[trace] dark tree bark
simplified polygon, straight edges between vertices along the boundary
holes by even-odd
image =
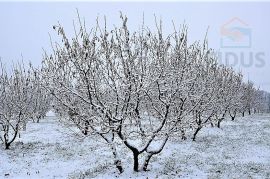
[[[201,113],[197,111],[196,112],[196,121],[197,127],[193,135],[192,140],[195,141],[196,140],[196,136],[200,130],[203,126],[202,127]],[[208,117],[207,121],[204,122],[207,122],[209,118]]]
[[[124,139],[124,138],[120,130],[119,129],[118,133],[117,133],[120,138],[128,148],[132,151],[133,155],[133,170],[137,172],[139,172],[139,155],[140,153],[137,148],[136,148],[131,145],[125,140]]]
[[[114,164],[120,173],[123,173],[124,169],[123,169],[121,160],[119,159],[118,159],[115,147],[113,146],[111,146],[111,148],[113,152],[114,160]]]
[[[218,120],[217,127],[220,128],[221,126],[221,122],[222,121]]]
[[[143,171],[147,171],[147,170],[149,163],[150,159],[152,158],[153,154],[148,154],[146,157],[145,162],[143,166]]]
[[[123,170],[122,164],[120,160],[115,160],[117,161],[113,163],[115,164],[117,168],[120,173],[123,173],[124,169]]]
[[[199,126],[196,130],[194,134],[193,133],[193,137],[192,140],[195,141],[196,139],[196,137],[198,133],[202,128],[202,126]]]
[[[38,116],[37,121],[37,123],[39,123],[41,118],[41,116]]]
[[[122,163],[120,158],[118,158],[118,156],[115,144],[114,143],[114,133],[112,133],[109,139],[108,137],[107,137],[103,134],[99,134],[108,144],[110,147],[111,148],[114,160],[114,164],[120,173],[123,173],[124,169],[122,166]]]
[[[5,149],[8,150],[10,149],[10,144],[12,143],[5,143]]]
[[[229,113],[232,121],[234,121],[236,116],[237,111],[235,109],[232,114],[230,111]]]
[[[153,155],[156,155],[160,153],[163,149],[169,137],[170,136],[167,136],[162,145],[159,149],[159,150],[149,152],[148,150],[147,153],[148,154],[145,159],[143,166],[143,171],[147,171],[147,170],[149,163],[149,162]]]
[[[134,159],[133,163],[134,161],[134,165],[133,169],[134,171],[139,172],[139,157],[138,159],[139,153],[135,151],[133,151],[133,161]]]
[[[221,123],[224,119],[227,111],[225,111],[222,115],[222,117],[218,119],[217,127],[220,128],[221,127]]]
[[[183,130],[181,130],[182,137],[181,138],[182,140],[186,140],[187,138],[185,134],[185,131]]]
[[[4,142],[5,148],[6,150],[10,149],[11,142],[12,144],[15,140],[19,132],[19,122],[18,122],[15,127],[14,130],[14,134],[11,140],[9,142],[8,134],[4,134]]]
[[[82,131],[84,135],[88,135],[88,133],[89,127],[88,127],[90,124],[88,120],[86,120],[84,130]]]

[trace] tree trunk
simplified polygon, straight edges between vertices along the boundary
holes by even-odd
[[[235,109],[232,115],[231,112],[229,113],[232,121],[234,121],[236,116],[236,112],[237,113]]]
[[[220,128],[221,126],[221,122],[224,120],[226,112],[222,115],[222,117],[218,119],[217,127]]]
[[[114,160],[114,164],[120,173],[123,173],[124,169],[123,169],[121,160],[118,155],[115,144],[114,139],[114,133],[112,132],[110,136],[110,138],[106,137],[104,134],[100,134],[100,135],[108,144],[112,151],[113,156]]]
[[[83,132],[84,135],[88,135],[88,133],[89,127],[88,127],[90,124],[88,120],[87,119],[85,123],[84,126],[85,124]]]
[[[150,160],[153,155],[154,154],[148,154],[146,157],[145,161],[143,165],[143,171],[147,171],[147,168]]]
[[[246,116],[245,115],[245,112],[242,112],[242,117]]]
[[[251,115],[251,110],[249,108],[248,114]]]
[[[121,160],[118,158],[117,152],[115,147],[112,143],[111,145],[111,148],[113,153],[114,159],[114,164],[120,173],[123,173],[124,169],[123,169]]]
[[[116,167],[120,173],[124,173],[122,172],[124,171],[122,165],[121,160],[115,160],[114,163],[116,166]]]
[[[196,130],[194,134],[193,133],[193,137],[192,140],[195,141],[196,139],[196,137],[198,133],[202,128],[202,126],[199,126]]]
[[[182,140],[186,140],[187,138],[185,134],[185,131],[183,130],[181,130],[182,137],[181,138]]]
[[[133,153],[134,166],[133,167],[134,171],[139,172],[139,160],[138,155],[139,157],[139,152],[135,151],[132,151]]]
[[[121,132],[122,131],[118,131],[118,133],[117,133],[120,138],[128,148],[132,151],[133,155],[133,170],[137,172],[139,172],[139,157],[140,153],[138,149],[135,147],[134,147],[127,142],[127,140],[124,140],[124,138]]]
[[[9,133],[4,134],[5,148],[6,150],[10,148],[11,143],[13,143],[17,136],[19,132],[19,123],[18,123],[15,128],[14,130],[14,134],[11,140],[9,140],[8,136],[7,138],[8,134]]]
[[[218,120],[217,127],[220,128],[221,124],[221,120]]]
[[[11,149],[10,148],[10,144],[12,143],[6,142],[5,145],[5,150]]]

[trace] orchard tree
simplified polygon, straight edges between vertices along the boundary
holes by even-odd
[[[247,82],[242,84],[242,88],[241,95],[242,93],[240,100],[241,98],[241,112],[243,117],[245,116],[245,112],[248,112],[249,116],[251,113],[251,111],[254,104],[255,96],[255,91],[254,84],[250,81]]]
[[[225,66],[221,66],[218,74],[217,75],[217,81],[216,79],[217,84],[216,88],[217,90],[215,95],[216,97],[216,105],[214,109],[215,113],[215,119],[217,123],[217,127],[220,128],[221,123],[225,118],[226,114],[227,114],[229,109],[231,106],[232,100],[231,96],[232,92],[232,85],[231,81],[234,77],[235,74],[233,70],[232,69]]]
[[[238,73],[240,74],[235,74],[233,78],[231,80],[230,96],[231,100],[230,101],[230,105],[228,111],[231,118],[231,120],[235,120],[235,119],[237,115],[240,111],[241,103],[240,98],[241,100],[241,86],[243,82],[242,75],[242,74]]]
[[[85,134],[96,134],[105,140],[112,148],[115,164],[119,171],[123,171],[122,164],[118,156],[115,143],[116,137],[133,153],[133,165],[134,171],[142,170],[146,171],[151,158],[162,151],[169,138],[179,131],[183,132],[183,128],[190,125],[190,120],[187,116],[198,104],[203,95],[198,93],[193,94],[196,76],[198,73],[195,67],[201,55],[201,49],[187,45],[187,32],[185,27],[180,31],[168,36],[164,36],[161,25],[157,23],[157,34],[142,26],[142,30],[132,33],[127,28],[127,17],[121,15],[122,25],[111,30],[107,30],[106,23],[103,29],[99,24],[88,33],[80,22],[80,29],[70,41],[67,37],[61,24],[53,27],[62,37],[63,46],[55,44],[52,55],[45,54],[42,72],[44,79],[49,82],[48,89],[57,101],[58,109],[62,114],[66,114],[69,120],[73,122]],[[140,168],[139,156],[146,157]]]
[[[42,78],[42,76],[34,70],[32,70],[31,73],[31,81],[33,88],[33,92],[31,108],[29,110],[31,111],[32,117],[33,122],[35,122],[39,123],[40,119],[44,118],[49,110],[51,109],[51,102],[52,98],[50,94],[44,87],[44,85],[46,85],[46,83]],[[45,84],[41,84],[44,83],[45,83]]]
[[[33,93],[33,87],[30,80],[31,79],[30,75],[31,75],[30,71],[25,71],[23,64],[14,65],[10,74],[1,63],[0,80],[0,94],[1,92],[0,99],[0,138],[5,147],[5,149],[9,149],[11,144],[15,140],[21,130],[23,123],[24,125],[31,115],[29,111],[29,107],[31,106]]]
[[[196,107],[193,111],[191,116],[194,120],[194,126],[193,124],[194,130],[192,139],[194,142],[198,133],[203,127],[212,122],[213,122],[213,119],[215,112],[214,106],[216,105],[216,95],[217,87],[216,89],[217,83],[216,76],[219,71],[219,66],[217,63],[217,57],[214,52],[213,50],[207,50],[205,54],[204,51],[201,51],[200,59],[195,67],[199,73],[198,74],[196,80],[194,92],[198,94],[202,94],[202,96],[199,101],[198,105]]]

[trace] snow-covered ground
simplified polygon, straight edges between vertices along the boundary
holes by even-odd
[[[112,163],[111,153],[107,145],[101,141],[95,141],[92,137],[84,138],[80,138],[71,130],[63,126],[58,120],[53,117],[48,117],[39,123],[28,122],[27,131],[21,133],[21,137],[12,145],[10,150],[5,150],[0,145],[0,178],[95,178],[179,178],[265,178],[270,178],[270,115],[253,115],[243,118],[239,118],[232,122],[228,120],[223,122],[221,129],[213,128],[209,127],[205,128],[198,134],[196,143],[189,140],[184,141],[180,140],[169,141],[161,154],[152,158],[149,168],[150,172],[136,173],[132,171],[132,161],[131,154],[123,147],[120,151],[120,155],[128,159],[123,159],[125,170],[123,174],[119,175]]]

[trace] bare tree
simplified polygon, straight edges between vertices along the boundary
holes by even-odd
[[[254,103],[253,107],[254,113],[265,113],[269,112],[269,93],[262,90],[257,89],[255,92],[254,97]]]
[[[35,122],[39,123],[40,119],[44,118],[45,117],[47,112],[51,109],[51,105],[52,97],[50,94],[44,87],[47,84],[41,84],[45,82],[42,78],[42,76],[36,71],[32,69],[31,72],[31,80],[33,88],[32,103],[32,104],[33,105],[29,106],[29,110],[31,113],[33,122]]]
[[[14,65],[11,73],[8,73],[1,63],[0,82],[0,94],[1,92],[0,101],[0,138],[6,149],[9,149],[10,145],[16,138],[22,126],[27,120],[31,115],[28,109],[32,101],[32,92],[33,87],[30,81],[30,72],[25,70],[22,64]]]
[[[229,114],[232,120],[235,120],[236,117],[238,112],[240,112],[241,106],[241,86],[243,82],[242,75],[240,74],[235,74],[233,78],[231,80],[230,96],[231,100],[230,101],[230,105],[228,111]]]
[[[192,67],[195,63],[193,59],[198,55],[198,49],[188,47],[186,41],[186,29],[164,38],[161,26],[157,26],[158,33],[154,34],[144,27],[138,32],[131,34],[127,27],[127,18],[121,15],[122,26],[108,32],[106,25],[103,29],[98,25],[88,34],[80,21],[80,32],[75,32],[76,36],[70,43],[63,29],[60,25],[54,27],[62,37],[64,46],[55,45],[53,55],[45,55],[43,74],[51,84],[48,88],[57,100],[57,104],[62,106],[61,111],[65,110],[69,120],[73,121],[83,133],[98,134],[111,146],[115,159],[115,164],[121,173],[122,169],[121,162],[117,157],[115,144],[115,134],[133,154],[134,160],[134,171],[139,171],[139,155],[145,155],[145,160],[142,165],[141,169],[146,170],[152,156],[161,152],[172,133],[177,132],[176,127],[183,123],[184,117],[191,111],[189,99],[195,77],[192,72],[197,72]],[[152,149],[153,143],[159,143],[159,147]]]
[[[213,118],[215,113],[215,108],[217,101],[217,81],[216,76],[217,78],[217,73],[219,73],[219,66],[217,63],[217,57],[214,52],[213,50],[208,50],[206,54],[202,56],[201,57],[199,63],[196,67],[199,72],[198,76],[196,80],[196,88],[194,91],[199,94],[202,94],[202,99],[201,97],[199,103],[193,111],[191,117],[194,118],[194,132],[192,138],[194,142],[198,133],[203,127],[212,122],[213,122]]]

